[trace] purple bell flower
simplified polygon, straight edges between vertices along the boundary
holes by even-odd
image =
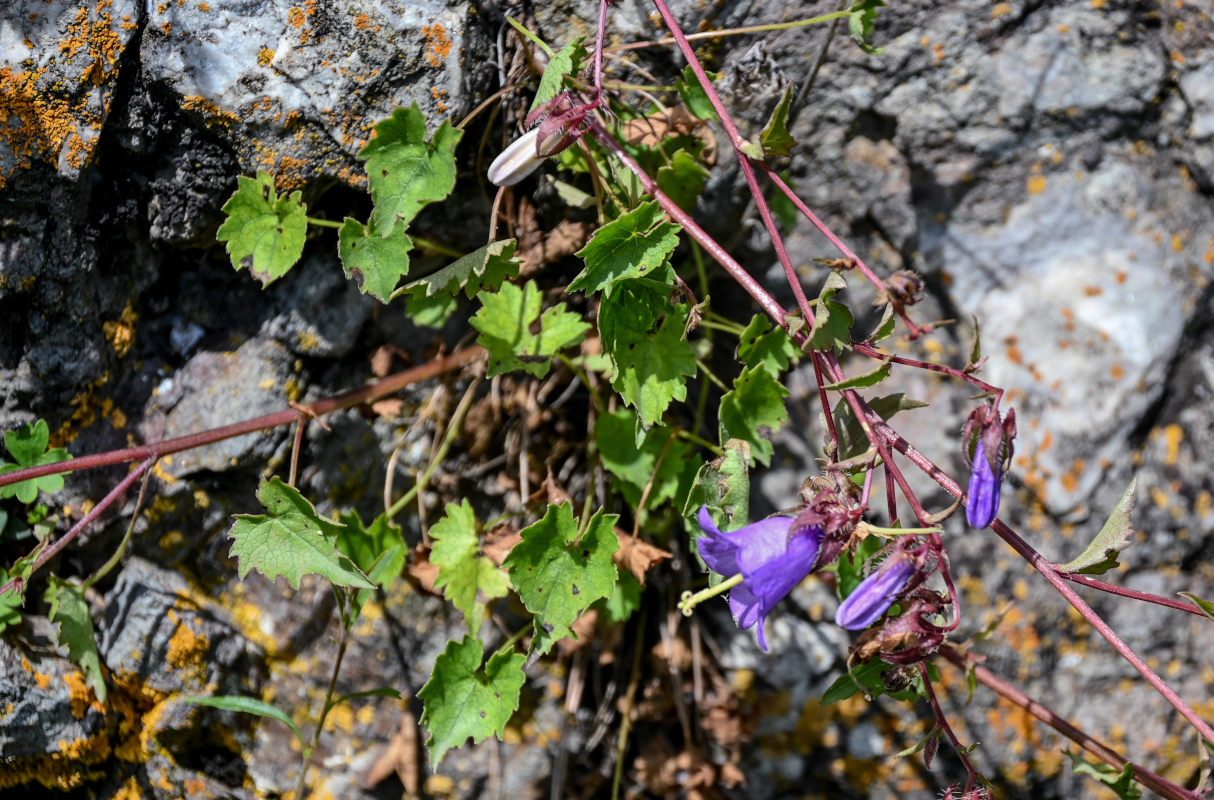
[[[823,528],[815,525],[793,530],[793,519],[785,517],[770,518],[749,524],[738,530],[724,533],[718,529],[705,505],[699,512],[698,521],[704,535],[698,542],[699,552],[706,565],[713,571],[727,578],[741,575],[743,580],[730,590],[729,603],[732,614],[740,629],[756,628],[758,645],[767,652],[764,627],[766,618],[776,604],[796,586],[813,568],[823,536]]]
[[[877,570],[864,579],[840,605],[835,616],[836,623],[846,630],[864,630],[882,617],[905,587],[915,571],[914,564],[902,558],[889,558]]]
[[[966,516],[970,525],[979,529],[985,529],[994,521],[999,508],[1002,464],[997,460],[993,466],[987,456],[983,441],[979,439],[975,447],[967,493]]]

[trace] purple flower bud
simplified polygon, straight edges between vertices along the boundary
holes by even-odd
[[[492,163],[488,169],[487,176],[490,182],[502,187],[514,185],[523,179],[541,165],[544,159],[537,153],[537,140],[539,129],[533,128],[510,144]]]
[[[848,630],[863,630],[882,617],[905,587],[915,571],[914,565],[903,558],[889,558],[874,572],[864,579],[840,605],[835,616],[836,624]]]
[[[813,568],[823,535],[821,526],[794,527],[794,519],[778,517],[761,520],[725,534],[718,529],[705,505],[699,512],[698,520],[704,536],[698,540],[699,553],[710,570],[727,577],[742,574],[744,581],[731,589],[729,599],[731,611],[738,626],[744,630],[756,626],[757,640],[762,650],[767,651],[764,628],[766,618],[776,604],[796,586]]]
[[[966,514],[967,520],[971,526],[981,529],[988,527],[996,517],[1000,502],[1001,470],[1003,465],[997,460],[993,465],[987,455],[984,443],[980,438],[975,448],[967,494]]]

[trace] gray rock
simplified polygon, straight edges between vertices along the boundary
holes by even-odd
[[[274,314],[261,326],[261,335],[278,340],[294,353],[303,356],[335,358],[345,355],[354,344],[356,336],[376,305],[374,299],[359,292],[355,283],[346,279],[330,252],[312,252],[306,254],[285,279],[274,284],[266,294],[266,299],[274,306]]]

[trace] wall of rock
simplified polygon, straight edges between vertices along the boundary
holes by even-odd
[[[1079,551],[1134,475],[1139,476],[1138,537],[1112,580],[1149,591],[1214,595],[1210,408],[1214,385],[1209,279],[1214,271],[1214,24],[1209,3],[1096,0],[1079,3],[898,0],[880,12],[876,37],[885,54],[866,56],[838,32],[795,120],[791,181],[815,210],[878,270],[917,269],[931,288],[918,318],[957,318],[930,346],[900,341],[905,351],[942,359],[966,352],[971,313],[982,321],[989,381],[1012,388],[1021,430],[1005,506],[1008,519],[1048,557],[1065,560]],[[238,420],[359,385],[371,372],[369,352],[385,343],[419,360],[437,335],[411,327],[394,308],[378,309],[342,277],[331,235],[317,232],[292,274],[265,290],[231,266],[213,237],[237,176],[263,169],[304,194],[312,214],[334,218],[367,208],[356,152],[390,109],[416,102],[429,118],[461,117],[497,88],[503,13],[529,14],[552,42],[593,33],[598,3],[581,0],[524,5],[437,0],[14,0],[0,10],[0,429],[46,417],[57,441],[77,455]],[[139,525],[134,557],[94,601],[102,653],[115,685],[108,708],[92,703],[38,618],[0,644],[0,785],[56,795],[88,784],[96,797],[272,797],[291,790],[294,759],[285,729],[183,705],[173,698],[192,691],[266,692],[303,703],[322,697],[333,644],[324,627],[333,599],[317,584],[295,594],[259,578],[236,582],[223,534],[233,512],[255,511],[251,487],[266,464],[282,466],[288,434],[246,436],[160,465],[155,502]],[[741,707],[744,787],[699,788],[700,796],[930,798],[957,770],[944,748],[934,774],[895,754],[925,730],[909,708],[848,703],[823,711],[816,700],[839,673],[848,639],[830,621],[831,593],[810,580],[768,627],[773,654],[764,656],[719,608],[702,614]],[[1011,601],[987,665],[1097,735],[1179,782],[1197,773],[1197,745],[1162,701],[995,538],[956,527],[948,542],[971,614],[962,634],[973,634]],[[553,772],[596,769],[605,759],[579,749],[595,739],[593,709],[568,716],[543,687],[564,677],[562,664],[535,672],[535,706],[506,742],[455,752],[437,775],[418,765],[417,706],[356,705],[322,740],[323,788],[338,797],[379,797],[409,789],[456,797],[545,795]],[[389,454],[401,444],[405,467],[426,462],[434,427],[423,419],[410,427],[352,412],[311,428],[303,487],[326,503],[376,510]],[[945,680],[978,761],[1008,798],[1096,796],[1073,775],[1056,739],[982,694],[965,707],[963,678]],[[458,623],[437,599],[404,590],[358,632],[342,691],[387,684],[413,694]],[[761,127],[784,84],[803,85],[828,38],[827,25],[716,42],[702,50],[745,126]],[[1214,630],[1206,621],[1110,598],[1093,601],[1205,716],[1214,717]],[[699,211],[779,290],[783,280],[733,168],[723,163]],[[915,376],[900,388],[954,417],[906,414],[898,428],[939,463],[961,471],[958,434],[968,402],[957,387]],[[819,451],[808,377],[802,383],[772,469],[755,480],[771,508],[785,507]],[[687,30],[778,21],[834,10],[836,2],[672,2]],[[116,468],[72,476],[55,512],[68,521],[124,474]],[[612,12],[613,42],[660,35],[647,2],[618,0]],[[60,572],[82,571],[108,555],[126,524],[118,517],[59,561]],[[422,221],[474,248],[465,212],[488,218],[487,202],[469,188],[457,214],[435,209]],[[809,282],[830,246],[806,225],[790,231],[789,246]],[[644,51],[643,65],[667,80],[683,65],[670,52]],[[465,143],[460,185],[475,186],[476,156]],[[422,783],[412,788],[389,756],[403,751]],[[427,387],[405,396],[412,409],[427,399]],[[2,542],[5,564],[25,550]]]

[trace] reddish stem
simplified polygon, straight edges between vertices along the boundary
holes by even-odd
[[[973,375],[949,366],[889,354],[865,342],[852,342],[852,349],[861,354],[879,360],[888,360],[894,363],[944,374],[959,380],[970,383],[986,392],[996,395],[995,407],[997,407],[1004,391],[979,379]]]
[[[1133,763],[1057,714],[1050,708],[1031,698],[984,667],[975,663],[972,658],[950,645],[946,645],[940,649],[940,655],[963,671],[972,670],[976,679],[1002,697],[1051,727],[1105,763],[1117,769],[1123,768],[1129,762],[1133,770],[1133,779],[1155,792],[1172,800],[1202,800],[1201,796],[1175,784],[1148,770]]]
[[[1085,575],[1076,573],[1058,572],[1059,577],[1084,586],[1109,593],[1163,606],[1196,615],[1205,619],[1210,619],[1203,611],[1193,604],[1154,594],[1121,587],[1106,582],[1093,579]]]
[[[968,756],[965,748],[951,727],[935,693],[928,674],[926,662],[919,662],[918,666],[927,699],[932,708],[938,724],[952,745],[956,753],[967,771],[967,781],[964,789],[965,793],[970,792],[978,779],[979,774]]]
[[[72,541],[89,525],[93,522],[152,467],[157,459],[153,457],[149,457],[127,475],[73,527],[53,544],[46,548],[39,554],[26,574],[12,579],[0,589],[0,597],[16,587],[44,565]]]
[[[181,437],[124,449],[84,456],[66,461],[19,470],[0,476],[0,486],[48,475],[78,471],[150,458],[157,458],[243,435],[292,423],[298,419],[301,408],[311,416],[320,416],[381,398],[414,383],[428,379],[483,357],[486,351],[477,344],[388,377],[374,384],[306,406],[291,408],[245,421]]]

